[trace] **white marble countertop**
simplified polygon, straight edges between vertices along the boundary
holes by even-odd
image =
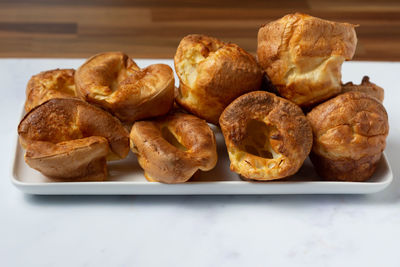
[[[387,142],[386,153],[393,169],[394,182],[382,192],[370,195],[304,195],[258,196],[35,196],[23,194],[11,184],[10,177],[14,149],[13,142],[24,98],[26,84],[30,76],[44,70],[56,68],[76,68],[83,61],[74,59],[0,59],[1,98],[0,159],[1,178],[0,183],[0,266],[213,266],[399,266],[397,255],[400,245],[400,182],[398,178],[400,171],[400,92],[399,84],[400,63],[379,63],[357,62],[345,63],[343,70],[343,82],[352,81],[358,84],[364,74],[369,75],[372,81],[385,88],[385,106],[389,114],[390,132]],[[145,66],[153,61],[140,60],[138,65]]]

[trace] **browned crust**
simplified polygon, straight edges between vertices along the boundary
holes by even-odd
[[[253,56],[235,44],[229,43],[225,43],[215,38],[196,34],[186,36],[182,39],[177,49],[174,59],[176,72],[180,80],[179,94],[176,97],[176,101],[187,110],[212,123],[217,124],[220,115],[226,106],[239,96],[250,91],[258,90],[261,85],[263,73],[257,62]],[[193,85],[185,84],[183,76],[191,73],[180,72],[178,66],[187,58],[193,49],[206,58],[194,66],[198,74]],[[190,92],[192,99],[186,98]]]
[[[364,93],[360,92],[347,92],[336,97],[314,108],[307,116],[311,124],[314,136],[313,153],[313,162],[320,175],[329,179],[334,179],[350,181],[362,181],[368,179],[372,174],[383,150],[385,149],[387,136],[389,131],[388,119],[386,111],[382,104],[375,98]]]
[[[118,119],[106,112],[81,100],[75,99],[52,99],[36,107],[24,116],[18,127],[18,133],[20,137],[21,143],[24,147],[32,141],[46,141],[55,143],[87,137],[94,136],[100,136],[105,137],[108,141],[112,152],[117,156],[121,158],[126,157],[129,151],[129,137],[127,132]]]
[[[109,146],[106,138],[97,136],[61,142],[56,144],[50,142],[34,141],[28,145],[25,155],[25,160],[28,165],[53,179],[63,181],[104,181],[107,177],[107,172],[106,157],[109,152]]]
[[[74,162],[77,156],[81,162],[85,162],[84,158],[85,154],[89,160],[85,165],[78,165],[76,172],[85,175],[89,175],[88,179],[93,176],[99,178],[105,173],[106,167],[99,167],[98,164],[105,162],[105,157],[114,158],[122,158],[126,157],[129,151],[129,138],[128,133],[119,121],[108,113],[98,108],[80,100],[79,99],[52,99],[32,109],[21,121],[18,127],[18,132],[21,145],[27,149],[26,160],[30,166],[37,169],[47,175],[59,178],[64,177],[69,179],[68,172],[72,172],[68,166],[76,166]],[[71,162],[65,164],[64,172],[62,171],[63,165],[60,166],[61,171],[58,177],[56,173],[52,171],[54,164],[59,159]],[[94,175],[89,169],[100,172]],[[98,156],[91,159],[93,153]],[[79,168],[88,168],[88,170],[79,170]],[[107,144],[107,150],[104,149],[104,144]]]
[[[270,22],[259,29],[257,54],[259,63],[265,71],[282,96],[302,106],[308,106],[322,101],[340,92],[341,66],[343,60],[350,60],[353,56],[356,48],[357,40],[355,29],[355,25],[329,21],[299,13],[287,15],[275,21]]]
[[[368,180],[373,174],[381,157],[381,153],[363,157],[357,160],[348,159],[337,159],[333,160],[315,153],[311,151],[310,158],[318,174],[326,180],[339,181],[358,182],[362,182]]]
[[[192,115],[181,113],[174,113],[152,121],[137,121],[133,126],[130,135],[132,151],[138,156],[139,163],[144,170],[146,178],[151,181],[156,181],[164,183],[180,183],[188,181],[198,169],[205,171],[209,170],[215,167],[217,161],[216,142],[214,134],[206,122]],[[167,127],[171,132],[187,150],[181,150],[170,143],[162,136],[162,127]]]
[[[78,95],[87,102],[95,104],[109,111],[123,121],[128,122],[133,122],[137,120],[166,114],[172,108],[174,97],[174,77],[172,69],[168,65],[162,64],[155,64],[142,69],[137,66],[135,62],[122,52],[108,52],[95,55],[87,60],[77,71],[75,75],[75,79]]]
[[[184,84],[185,83],[180,83],[177,94],[175,99],[179,106],[186,110],[188,112],[192,114],[209,122],[217,125],[219,121],[215,121],[215,118],[219,118],[220,115],[224,109],[222,104],[217,101],[209,101],[198,104],[194,105],[188,101],[184,101],[182,96],[188,93],[188,91],[192,91],[192,89]],[[209,100],[212,98],[209,96]],[[198,96],[196,99],[199,100]]]
[[[298,171],[311,149],[312,143],[312,132],[309,123],[300,108],[291,102],[268,92],[256,91],[244,95],[238,98],[234,101],[225,109],[220,118],[220,124],[225,140],[227,146],[228,152],[234,149],[239,150],[242,142],[249,133],[247,133],[247,125],[250,120],[262,121],[267,125],[273,126],[277,130],[269,137],[272,148],[275,152],[283,155],[281,163],[273,168],[276,174],[263,173],[258,178],[251,175],[254,168],[251,164],[246,168],[238,168],[230,155],[231,163],[231,169],[236,172],[249,179],[260,180],[272,180],[286,177],[293,174]],[[256,159],[259,157],[252,156],[244,150],[250,159]]]
[[[364,76],[361,83],[358,85],[351,83],[353,82],[349,82],[347,83],[342,85],[342,89],[341,93],[345,93],[347,92],[354,91],[363,92],[377,99],[382,103],[384,99],[384,89],[371,82],[370,81],[368,76]]]
[[[33,108],[38,105],[50,99],[57,98],[73,98],[77,96],[75,89],[74,77],[75,71],[74,69],[55,69],[53,70],[45,71],[31,77],[27,85],[26,90],[26,94],[25,111],[28,112]]]

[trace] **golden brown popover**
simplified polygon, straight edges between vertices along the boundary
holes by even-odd
[[[175,113],[153,120],[135,122],[130,133],[131,149],[138,157],[139,164],[144,170],[145,177],[150,181],[155,181],[165,183],[183,183],[190,179],[197,170],[208,171],[215,167],[217,161],[216,140],[213,132],[205,121],[189,114],[179,113]]]
[[[381,156],[382,152],[385,148],[387,135],[389,130],[387,113],[382,104],[375,98],[364,93],[358,92],[347,92],[325,102],[314,108],[307,116],[312,126],[314,137],[314,141],[312,150],[310,157],[319,175],[328,180],[355,181],[364,181],[371,177]]]
[[[128,122],[132,122],[137,120],[166,114],[173,105],[174,97],[174,76],[173,71],[168,65],[162,64],[156,64],[140,69],[133,60],[121,52],[108,52],[95,55],[86,61],[76,72],[75,79],[78,95],[87,102],[95,104],[109,111],[123,121]]]
[[[355,25],[324,20],[304,14],[297,13],[287,15],[282,18],[264,25],[259,29],[257,54],[259,63],[266,72],[281,96],[301,106],[308,106],[326,99],[339,93],[341,89],[341,66],[344,60],[350,60],[355,52],[357,41],[355,30]]]
[[[107,176],[106,158],[111,159],[118,159],[126,157],[129,151],[129,135],[118,119],[103,110],[78,99],[52,99],[32,109],[21,121],[18,127],[19,139],[22,147],[26,148],[25,160],[29,166],[49,177],[61,180],[104,180]]]
[[[248,179],[264,181],[283,178],[291,175],[297,172],[310,152],[312,145],[312,131],[309,123],[300,108],[292,102],[277,96],[271,93],[260,91],[248,93],[236,99],[225,109],[220,118],[220,124],[222,132],[224,136],[231,164],[230,166],[231,170]]]
[[[179,89],[175,100],[182,106],[190,112],[212,123],[217,124],[220,115],[226,106],[239,96],[250,91],[259,90],[261,85],[263,73],[253,56],[235,44],[229,43],[225,43],[215,38],[202,35],[193,34],[183,38],[178,46],[174,60],[176,73],[180,81]]]
[[[28,83],[26,90],[26,94],[25,111],[28,112],[33,108],[38,105],[50,99],[57,98],[64,98],[77,97],[75,89],[74,77],[75,71],[74,69],[56,69],[42,72],[36,75],[32,76]]]
[[[362,84],[356,85],[351,82],[342,85],[342,91],[340,92],[344,93],[352,91],[356,91],[363,92],[369,95],[374,97],[380,101],[382,103],[384,99],[384,89],[371,82],[370,81],[368,76],[364,76],[361,83]]]

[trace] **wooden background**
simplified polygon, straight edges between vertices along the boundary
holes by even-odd
[[[181,1],[143,0],[134,1],[120,0],[109,1],[105,0],[0,0],[0,57],[87,57],[101,51],[124,51],[134,58],[172,58],[181,38],[190,33],[201,33],[217,37],[227,41],[235,42],[250,52],[255,53],[257,32],[260,25],[289,13],[297,11],[336,21],[344,21],[361,25],[356,29],[359,40],[355,60],[375,60],[400,61],[400,1],[390,1],[331,0],[327,1],[309,0],[276,0],[249,1],[224,0],[220,1],[200,0]]]

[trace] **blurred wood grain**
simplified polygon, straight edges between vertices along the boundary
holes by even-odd
[[[102,51],[123,51],[135,58],[172,58],[180,39],[189,33],[201,33],[217,37],[223,40],[234,42],[250,52],[256,53],[257,32],[260,25],[289,13],[302,12],[327,19],[357,24],[358,45],[355,60],[373,60],[400,61],[400,1],[389,0],[375,1],[348,0],[322,1],[315,0],[247,1],[226,0],[218,1],[200,0],[180,1],[176,0],[168,1],[157,0],[141,1],[115,0],[116,1],[98,0],[81,1],[75,0],[0,0],[0,57],[87,57]]]

